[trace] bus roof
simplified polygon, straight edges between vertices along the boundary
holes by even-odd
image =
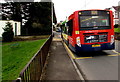
[[[102,9],[88,9],[84,10],[78,10],[74,12],[85,11],[96,10],[102,10],[106,11],[110,11],[112,10]]]
[[[78,10],[73,12],[68,18],[71,19],[76,12],[83,11],[92,11],[93,10],[93,11],[97,10],[110,11],[112,10],[105,9],[87,9],[85,10]]]

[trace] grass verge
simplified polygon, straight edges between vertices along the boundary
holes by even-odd
[[[120,27],[118,28],[114,28],[114,31],[118,33],[120,33]]]
[[[32,57],[40,48],[47,39],[43,39],[41,40],[37,40],[27,41],[15,42],[7,43],[3,43],[2,48],[2,80],[15,80],[19,75],[19,74],[24,67],[29,61]]]

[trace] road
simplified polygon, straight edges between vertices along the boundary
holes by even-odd
[[[92,58],[77,59],[75,59],[75,61],[78,66],[78,67],[82,73],[84,75],[85,79],[90,80],[118,80],[118,60],[119,56],[113,56],[112,53],[110,57],[110,55],[102,55],[105,54],[109,54],[106,52],[103,52],[99,53],[91,53],[95,55],[94,58],[92,55]]]
[[[120,41],[116,41],[118,40],[114,41],[116,42],[115,45],[115,50],[107,50],[100,52],[93,52],[85,53],[81,53],[77,55],[73,53],[70,51],[68,51],[70,55],[71,56],[78,67],[78,68],[82,74],[85,79],[90,81],[91,80],[107,80],[111,82],[111,81],[116,82],[117,82],[120,77],[118,77],[118,69],[119,71],[118,67],[119,61],[118,61],[120,57],[120,55],[118,55],[118,52],[120,52]],[[60,37],[60,33],[54,33],[57,35],[54,37]]]
[[[116,41],[115,50],[107,50],[100,52],[83,53],[80,53],[78,57],[77,55],[78,59],[77,58],[74,60],[78,66],[78,67],[82,73],[84,75],[85,79],[90,80],[115,80],[117,81],[119,79],[118,74],[118,69],[119,71],[118,67],[119,63],[118,62],[120,61],[118,61],[120,57],[120,55],[116,52],[120,52],[119,50],[120,50],[119,46],[117,45],[120,45],[120,41]],[[81,57],[82,59],[79,58]],[[89,58],[86,58],[87,57]]]
[[[90,81],[91,80],[113,80],[113,82],[117,82],[118,78],[119,80],[118,73],[118,69],[119,71],[118,67],[119,61],[118,61],[120,57],[120,55],[118,53],[120,49],[118,45],[120,45],[120,41],[116,41],[115,50],[105,50],[101,52],[93,52],[85,53],[87,52],[82,53],[75,55],[77,54],[72,53],[74,57],[74,60],[80,71],[81,72],[85,79]]]

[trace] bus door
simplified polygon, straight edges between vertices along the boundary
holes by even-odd
[[[73,30],[74,32],[73,25],[73,19],[69,20],[67,24],[68,26],[68,40],[69,46],[72,50],[74,46],[75,47],[74,38],[74,34]]]

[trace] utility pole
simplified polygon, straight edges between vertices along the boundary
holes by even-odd
[[[86,0],[85,1],[85,10],[87,5]]]

